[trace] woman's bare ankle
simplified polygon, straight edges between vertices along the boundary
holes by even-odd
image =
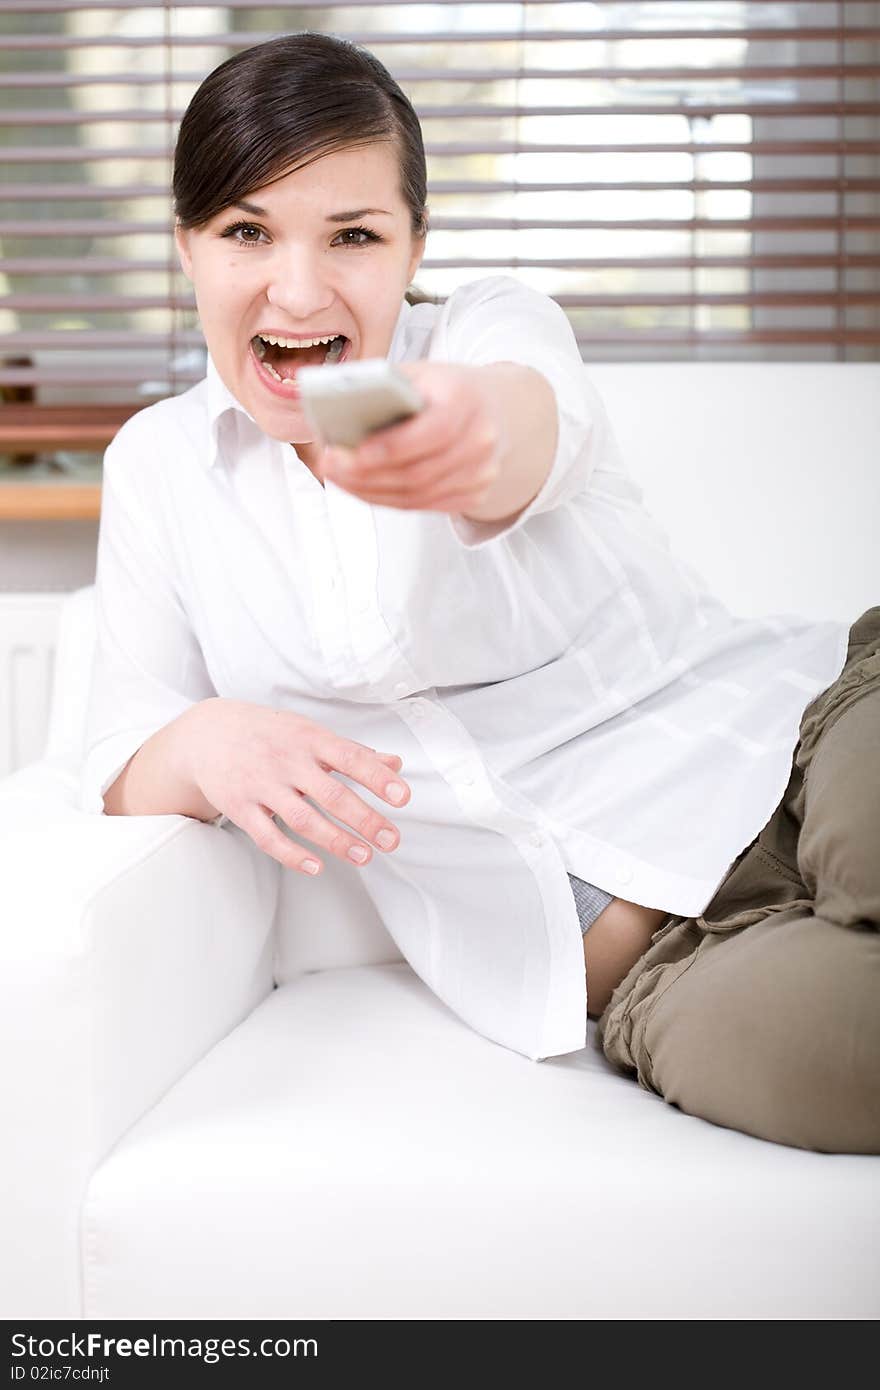
[[[649,908],[620,898],[614,898],[595,920],[583,937],[588,1003],[588,1018],[599,1019],[618,984],[623,980],[637,960],[647,951],[652,937],[669,914],[662,910]]]

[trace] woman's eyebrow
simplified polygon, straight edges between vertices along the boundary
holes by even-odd
[[[329,215],[325,220],[332,222],[339,222],[350,221],[366,215],[394,215],[386,210],[375,208],[364,208],[339,212]],[[242,200],[237,202],[234,206],[256,216],[269,216],[268,211],[249,202]]]
[[[339,222],[353,220],[363,216],[372,214],[381,215],[392,215],[391,213],[381,209],[375,208],[362,208],[337,213],[329,215],[325,220],[335,222]]]

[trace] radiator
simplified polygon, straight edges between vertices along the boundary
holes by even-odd
[[[49,726],[57,634],[61,607],[66,593],[0,593],[0,778],[44,756]]]

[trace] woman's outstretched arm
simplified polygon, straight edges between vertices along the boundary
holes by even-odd
[[[521,363],[501,361],[472,369],[479,387],[484,394],[490,414],[499,422],[503,447],[499,457],[499,475],[490,486],[484,500],[462,514],[469,520],[482,521],[511,520],[534,499],[548,476],[556,452],[558,436],[558,414],[555,393],[547,378],[537,369]]]
[[[468,520],[491,521],[520,513],[537,496],[550,473],[558,448],[558,406],[551,381],[531,365],[506,361],[477,365],[424,361],[397,364],[397,370],[410,379],[425,400],[425,407],[412,418],[375,431],[355,448],[324,447],[319,464],[321,475],[368,502],[395,507],[456,512]]]

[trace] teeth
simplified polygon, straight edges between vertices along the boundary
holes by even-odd
[[[286,384],[292,387],[294,386],[294,381],[290,378],[282,378],[279,374],[270,364],[264,362],[263,365],[268,372],[281,384]]]
[[[262,335],[257,335],[262,343],[290,349],[305,348],[322,344],[328,344],[341,335],[330,335],[318,338],[298,340]]]
[[[264,359],[269,344],[287,346],[289,341],[271,338],[265,339],[258,335],[253,340],[255,354],[261,361],[265,369],[279,382],[289,382],[292,386],[293,382],[290,377],[282,377],[271,364]],[[332,344],[328,350],[324,360],[324,364],[333,364],[339,361],[346,345],[347,340],[343,335],[336,336],[312,341]],[[312,344],[300,344],[300,346],[309,346]]]

